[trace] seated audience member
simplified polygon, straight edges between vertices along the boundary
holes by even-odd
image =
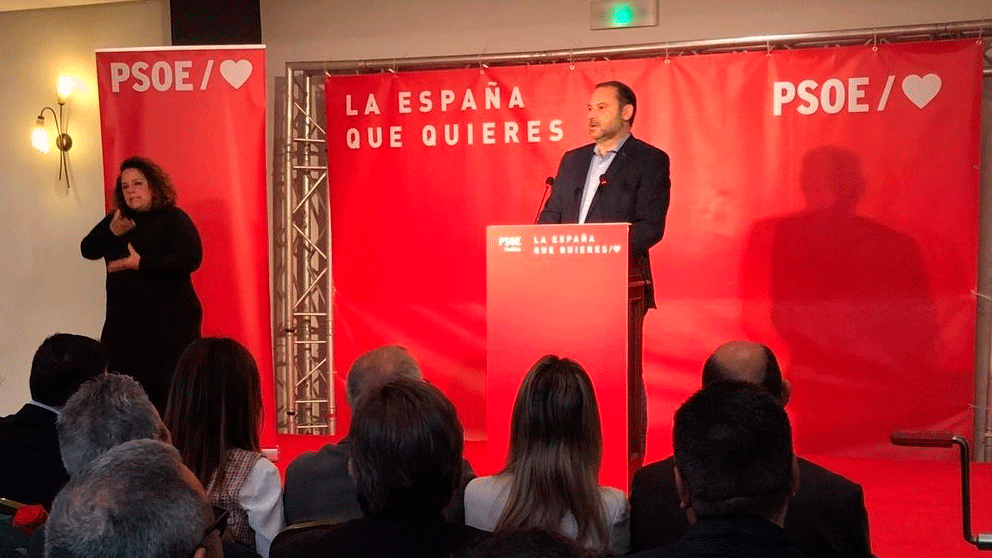
[[[482,531],[467,526],[444,521],[442,513],[454,493],[462,472],[463,431],[453,405],[439,390],[424,382],[407,378],[398,378],[372,388],[365,396],[353,415],[349,435],[351,446],[350,468],[357,484],[357,497],[363,516],[332,528],[320,537],[288,537],[273,548],[272,558],[319,557],[442,558],[486,535]]]
[[[780,403],[760,387],[742,382],[718,382],[701,390],[688,399],[675,413],[673,433],[676,489],[690,526],[685,535],[671,545],[646,551],[635,555],[642,558],[684,558],[707,557],[738,558],[798,558],[804,555],[782,528],[790,495],[795,492],[799,482],[798,466],[792,450],[792,438],[789,420]]]
[[[598,409],[591,379],[576,361],[548,355],[538,360],[523,380],[513,408],[507,465],[497,476],[477,478],[468,484],[465,494],[466,524],[490,531],[537,529],[560,533],[598,554],[625,554],[629,547],[629,521],[626,497],[618,489],[597,485],[602,453],[602,442]]]
[[[211,504],[229,511],[228,529],[234,541],[246,546],[266,558],[272,541],[284,525],[281,482],[278,470],[260,451],[260,435],[262,404],[259,373],[254,359],[247,349],[231,338],[203,338],[192,342],[181,355],[173,377],[166,410],[166,422],[172,434],[172,441],[186,464],[205,487]]]
[[[472,546],[466,548],[453,554],[451,558],[591,558],[595,555],[570,540],[559,534],[536,529],[521,531],[507,531],[496,533]]]
[[[125,442],[140,439],[151,439],[169,442],[169,434],[157,411],[138,382],[129,376],[114,374],[104,374],[88,381],[67,401],[57,421],[57,429],[63,462],[70,478],[75,476],[91,462],[112,448]]]
[[[105,371],[109,357],[107,350],[96,340],[78,335],[58,333],[47,338],[35,352],[30,372],[29,387],[32,400],[23,406],[17,413],[0,419],[0,488],[0,496],[24,504],[39,504],[49,509],[54,497],[69,478],[62,461],[56,429],[56,419],[69,397],[87,380]]]
[[[219,530],[212,528],[213,511],[199,482],[183,464],[176,450],[166,443],[147,439],[124,442],[98,457],[72,478],[55,500],[46,528],[45,556],[49,558],[221,558]]]
[[[862,488],[857,484],[804,459],[799,458],[801,484],[790,502],[785,521],[785,531],[797,541],[805,554],[817,558],[864,558],[872,556],[869,542],[867,513]],[[635,473],[631,487],[631,530],[633,551],[639,551],[669,544],[680,538],[688,527],[675,490],[673,470],[674,458],[670,458],[647,465]],[[704,366],[702,381],[704,387],[721,380],[738,380],[761,386],[784,406],[790,399],[790,384],[782,376],[775,356],[767,346],[747,341],[734,341],[722,345],[709,357]]]
[[[348,471],[350,448],[349,438],[345,437],[336,444],[328,444],[316,452],[306,452],[290,463],[286,471],[284,499],[286,523],[290,525],[313,521],[341,522],[361,517],[355,482]],[[401,377],[417,380],[423,379],[419,365],[406,348],[396,345],[387,345],[362,354],[352,364],[347,374],[346,396],[348,405],[353,412],[362,396],[371,389],[391,379]],[[463,461],[462,480],[451,503],[445,511],[446,520],[457,523],[464,523],[463,493],[465,485],[475,476],[468,461]]]
[[[111,449],[125,442],[142,439],[151,439],[168,442],[169,434],[156,409],[139,383],[131,377],[115,374],[101,374],[83,384],[68,400],[60,413],[56,426],[63,463],[70,478],[77,476],[93,461]],[[29,558],[38,558],[44,551],[46,528],[34,531],[28,553]]]

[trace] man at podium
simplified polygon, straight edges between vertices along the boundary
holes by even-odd
[[[538,219],[539,224],[630,222],[630,241],[632,292],[635,284],[643,296],[632,296],[630,311],[630,391],[632,395],[630,404],[631,427],[630,438],[632,459],[643,458],[647,422],[645,393],[641,372],[641,326],[647,309],[656,307],[648,251],[663,235],[670,194],[669,157],[665,152],[632,136],[630,131],[636,114],[636,96],[628,86],[618,81],[599,83],[594,90],[588,106],[588,129],[594,143],[566,152],[560,163],[551,194]]]

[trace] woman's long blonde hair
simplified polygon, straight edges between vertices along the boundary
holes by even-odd
[[[599,414],[591,379],[576,361],[548,355],[538,360],[523,380],[514,405],[511,423],[510,443],[506,466],[501,473],[512,475],[512,483],[505,508],[496,526],[497,530],[539,529],[558,533],[562,521],[570,512],[577,523],[577,542],[597,552],[608,553],[610,548],[609,532],[604,515],[597,479],[602,459],[602,440]]]

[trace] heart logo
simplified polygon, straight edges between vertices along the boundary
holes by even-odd
[[[942,82],[939,76],[932,73],[922,77],[915,75],[910,75],[904,78],[902,82],[902,89],[907,98],[919,108],[924,108],[937,94],[941,88]]]
[[[237,89],[241,87],[250,76],[253,70],[253,67],[250,61],[246,60],[232,61],[234,60],[224,60],[220,65],[220,72],[223,77],[233,88]]]

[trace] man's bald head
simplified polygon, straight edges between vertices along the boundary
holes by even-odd
[[[783,381],[778,362],[773,352],[765,345],[745,340],[735,340],[722,345],[711,354],[704,365],[702,382],[704,388],[718,381],[741,381],[761,386],[773,396],[781,401],[783,405],[787,403],[789,395],[788,383]]]
[[[398,345],[385,345],[362,354],[352,364],[347,375],[346,396],[350,408],[354,411],[359,401],[365,393],[382,384],[397,377],[402,377],[417,380],[423,380],[422,373],[418,364],[406,348]]]

